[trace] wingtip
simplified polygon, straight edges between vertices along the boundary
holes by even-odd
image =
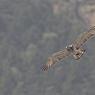
[[[42,71],[47,71],[48,70],[48,66],[47,65],[43,65],[42,67]]]

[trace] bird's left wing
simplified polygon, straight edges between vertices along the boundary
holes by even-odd
[[[44,71],[51,67],[53,64],[57,63],[62,60],[66,57],[70,55],[72,53],[70,52],[65,48],[64,50],[60,50],[60,51],[55,53],[51,56],[49,57],[47,62],[42,68]]]

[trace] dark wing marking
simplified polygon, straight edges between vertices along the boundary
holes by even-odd
[[[76,48],[80,48],[88,39],[94,37],[95,35],[95,25],[94,27],[90,27],[92,28],[87,32],[85,32],[79,35],[79,36],[75,41],[73,44]]]
[[[66,50],[68,49],[63,49],[65,50],[62,50],[53,54],[50,58],[49,56],[47,63],[41,68],[45,71],[49,68],[54,64],[62,60],[66,57],[70,55],[72,53]]]

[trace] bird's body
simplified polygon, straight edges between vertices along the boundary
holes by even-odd
[[[76,61],[77,60],[81,58],[80,57],[84,54],[85,50],[85,49],[82,48],[82,45],[90,38],[91,38],[95,36],[95,26],[93,27],[91,27],[91,29],[89,31],[85,32],[80,35],[79,36],[71,45],[66,46],[66,48],[62,50],[60,50],[60,51],[53,54],[48,58],[48,62],[43,66],[43,70],[47,70],[49,68],[54,64],[59,62],[59,61],[64,59],[64,58],[72,55]]]

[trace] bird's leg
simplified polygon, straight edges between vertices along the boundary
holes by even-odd
[[[80,58],[80,57],[74,54],[73,56],[75,60],[81,59]]]

